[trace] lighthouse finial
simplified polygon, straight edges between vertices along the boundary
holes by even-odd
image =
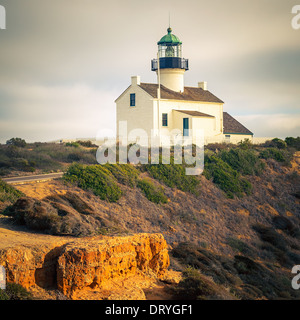
[[[168,34],[170,34],[172,32],[172,28],[170,26],[170,10],[169,13],[169,26],[167,30]]]

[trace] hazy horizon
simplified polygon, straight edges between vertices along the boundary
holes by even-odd
[[[156,74],[151,72],[150,61],[156,57],[158,40],[166,33],[170,11],[172,31],[183,41],[183,56],[189,59],[190,69],[185,75],[185,85],[197,86],[198,81],[207,81],[209,91],[225,102],[224,109],[252,131],[256,137],[300,136],[300,30],[294,30],[291,25],[292,15],[291,11],[296,2],[289,0],[255,0],[251,1],[229,0],[213,0],[209,2],[200,0],[173,1],[115,0],[107,2],[96,0],[51,0],[2,0],[0,4],[6,8],[6,30],[0,30],[0,140],[1,144],[13,137],[20,137],[29,142],[81,138],[95,138],[101,128],[115,129],[115,100],[130,84],[130,76],[140,75],[142,82],[156,83]]]

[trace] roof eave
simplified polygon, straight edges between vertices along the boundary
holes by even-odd
[[[254,134],[250,132],[251,133],[244,133],[230,132],[223,132],[223,134],[230,134],[245,135],[252,135],[253,137]]]

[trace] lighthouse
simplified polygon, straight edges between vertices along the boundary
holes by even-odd
[[[204,134],[204,143],[237,143],[246,139],[252,140],[253,133],[226,112],[223,111],[224,102],[208,90],[207,83],[202,81],[197,83],[197,86],[184,86],[184,74],[189,68],[189,60],[182,57],[182,43],[178,37],[172,33],[172,29],[169,27],[166,34],[157,42],[158,47],[157,58],[151,60],[151,70],[157,73],[157,83],[142,82],[140,76],[131,76],[131,84],[119,96],[116,100],[116,135],[120,142],[125,141],[149,146],[152,137],[159,138],[160,146],[168,146],[176,143],[178,136],[191,138],[193,143],[197,142],[199,128]]]
[[[167,34],[162,37],[157,43],[158,47],[158,58],[151,61],[151,69],[157,73],[158,77],[158,82],[167,88],[173,91],[178,92],[184,92],[184,73],[189,69],[188,64],[188,59],[182,58],[182,43],[176,35],[172,34],[172,29],[169,27],[167,30]]]

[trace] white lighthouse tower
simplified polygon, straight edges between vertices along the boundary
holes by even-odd
[[[167,88],[173,91],[178,92],[184,92],[184,74],[187,69],[188,71],[188,60],[183,58],[182,57],[182,43],[176,35],[172,34],[172,29],[169,27],[167,30],[168,33],[162,37],[158,43],[158,59],[152,59],[152,71],[156,71],[161,84]]]

